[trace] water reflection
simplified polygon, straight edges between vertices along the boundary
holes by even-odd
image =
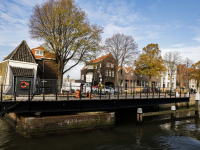
[[[126,149],[124,150],[141,149],[188,149],[193,150],[200,149],[200,133],[199,118],[196,118],[176,121],[176,120],[160,122],[143,123],[142,125],[136,125],[136,118],[132,115],[128,116],[127,115],[125,120],[123,116],[123,118],[118,120],[115,128],[111,130],[107,131],[95,131],[86,133],[55,136],[51,136],[47,137],[27,139],[18,134],[7,122],[0,118],[0,149],[3,150],[42,150],[46,149],[51,150],[64,150],[66,149],[71,150],[75,150],[79,149],[84,150],[119,150]]]

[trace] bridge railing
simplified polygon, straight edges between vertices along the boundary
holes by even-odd
[[[10,85],[5,85],[1,84],[0,89],[1,95],[0,93],[1,102],[6,100],[19,101],[49,101],[72,100],[78,100],[89,99],[93,100],[106,99],[128,99],[141,98],[139,99],[148,98],[169,98],[186,97],[190,97],[190,94],[192,94],[196,91],[186,88],[174,88],[176,89],[168,88],[155,87],[129,86],[131,87],[125,86],[112,86],[114,87],[106,86],[101,87],[95,86],[66,86],[65,88],[59,89],[57,88],[61,87],[57,84],[54,84],[46,86],[23,85],[16,85],[18,86]]]

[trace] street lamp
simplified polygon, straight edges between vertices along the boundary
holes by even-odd
[[[71,90],[71,82],[69,80],[70,76],[68,74],[67,79],[68,77],[68,81],[70,84],[70,92]]]

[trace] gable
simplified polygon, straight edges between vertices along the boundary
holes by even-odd
[[[30,50],[30,49],[27,44],[25,40],[23,40],[14,51],[13,51],[3,60],[8,60],[8,59],[12,60],[21,61],[25,62],[36,63],[34,58]]]

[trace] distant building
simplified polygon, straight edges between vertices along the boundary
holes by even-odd
[[[114,87],[113,86],[115,85],[115,76],[116,74],[115,67],[116,69],[115,60],[112,54],[110,53],[106,55],[105,55],[94,60],[91,60],[86,66],[82,68],[81,73],[81,81],[86,82],[88,76],[92,76],[93,79],[92,84],[93,85],[98,85],[99,81],[100,82],[105,85]]]
[[[176,69],[171,72],[169,68],[166,66],[167,70],[167,71],[161,73],[162,77],[161,78],[161,88],[169,88],[176,89],[176,83],[177,69]],[[172,85],[170,85],[170,75],[172,72]]]

